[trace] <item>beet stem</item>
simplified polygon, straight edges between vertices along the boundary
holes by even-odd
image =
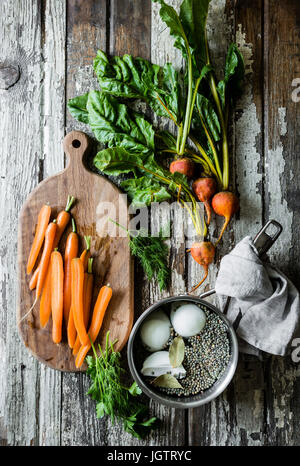
[[[226,218],[228,219],[225,219],[220,235],[216,243],[215,242],[215,246],[219,243],[222,237],[224,232],[227,227],[230,220],[230,218]]]
[[[205,270],[205,274],[202,280],[189,291],[189,293],[194,292],[206,279],[208,275],[208,268],[207,266],[203,266],[204,270]]]
[[[205,201],[204,204],[207,216],[206,224],[209,225],[211,220],[211,206],[209,201]]]

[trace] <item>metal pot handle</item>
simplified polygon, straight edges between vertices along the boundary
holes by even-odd
[[[266,254],[278,238],[282,232],[283,228],[281,224],[275,220],[269,220],[261,230],[257,234],[254,238],[253,243],[256,248],[258,252],[258,256],[261,258],[264,254]],[[200,298],[205,298],[215,293],[215,289],[211,289],[199,295]],[[224,308],[223,313],[226,314],[229,306],[231,297],[228,295]],[[269,231],[271,226],[276,231],[271,234],[266,232]]]

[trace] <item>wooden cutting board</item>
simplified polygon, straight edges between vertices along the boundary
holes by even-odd
[[[26,275],[26,264],[34,236],[38,214],[42,205],[48,203],[52,209],[52,219],[56,218],[57,213],[65,207],[68,195],[73,195],[77,200],[71,212],[74,217],[80,239],[80,252],[85,248],[84,235],[91,235],[91,252],[94,259],[93,265],[94,277],[94,303],[101,284],[109,283],[113,291],[113,296],[108,308],[98,340],[102,345],[107,331],[110,330],[110,340],[118,339],[114,349],[120,351],[126,343],[133,323],[133,267],[127,237],[113,237],[104,233],[107,229],[107,217],[114,218],[122,224],[128,224],[128,211],[126,199],[121,194],[120,190],[107,179],[92,172],[86,168],[85,161],[90,144],[87,136],[83,132],[73,131],[64,138],[63,146],[68,159],[67,168],[60,173],[41,182],[29,196],[21,210],[19,220],[18,243],[19,287],[18,292],[17,319],[19,332],[27,348],[42,362],[53,368],[65,371],[77,371],[72,353],[66,342],[66,331],[63,332],[63,342],[57,345],[52,342],[51,333],[52,322],[51,318],[45,328],[41,328],[39,320],[39,302],[24,320],[20,321],[33,304],[36,293],[29,290],[30,275]],[[64,233],[58,248],[63,254],[66,238],[71,229],[71,224]],[[80,370],[87,369],[84,364]]]

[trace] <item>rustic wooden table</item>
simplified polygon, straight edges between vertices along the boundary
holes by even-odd
[[[96,420],[94,402],[85,396],[89,383],[85,374],[62,373],[45,367],[28,353],[18,335],[15,321],[17,274],[16,250],[18,213],[27,195],[43,179],[65,167],[62,140],[66,131],[85,128],[74,121],[66,110],[66,100],[98,86],[92,70],[92,61],[98,48],[117,54],[129,53],[147,58],[160,64],[170,60],[181,67],[181,61],[158,14],[158,5],[145,0],[3,0],[0,4],[0,35],[2,47],[0,60],[1,144],[1,182],[0,209],[2,217],[1,239],[0,386],[0,444],[11,445],[300,445],[300,367],[289,358],[265,356],[262,361],[250,356],[241,357],[235,378],[223,395],[205,407],[188,411],[168,409],[151,402],[151,411],[163,420],[162,427],[143,442],[136,441],[106,420]],[[272,260],[298,284],[300,271],[299,212],[300,169],[299,104],[300,67],[299,62],[300,30],[300,4],[298,0],[277,1],[273,0],[213,0],[209,22],[213,58],[221,69],[227,44],[233,39],[238,43],[245,57],[247,68],[244,95],[237,105],[232,126],[232,165],[234,173],[233,186],[239,193],[241,201],[240,216],[233,221],[219,252],[216,265],[210,272],[210,284],[214,284],[219,258],[246,234],[255,234],[267,219],[275,218],[283,224],[284,232],[271,253]],[[171,294],[181,292],[195,282],[199,272],[197,266],[184,262],[185,250],[183,243],[172,241],[171,260],[173,271]],[[157,287],[139,278],[142,270],[136,265],[135,304],[136,315],[161,296]],[[179,6],[180,0],[171,0],[174,6]]]

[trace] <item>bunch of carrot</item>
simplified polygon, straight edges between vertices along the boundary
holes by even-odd
[[[55,220],[50,222],[51,212],[51,206],[43,205],[39,213],[35,235],[27,263],[27,274],[33,272],[29,284],[30,290],[37,290],[33,306],[23,318],[30,312],[40,297],[40,324],[44,328],[52,315],[52,341],[57,344],[62,340],[63,321],[66,327],[68,344],[76,357],[75,363],[77,368],[82,365],[89,350],[99,334],[105,313],[112,295],[112,290],[109,285],[101,286],[93,311],[90,326],[89,324],[93,290],[93,274],[92,267],[93,261],[90,250],[91,237],[85,236],[86,247],[78,258],[79,239],[74,218],[71,217],[70,211],[75,199],[69,195],[65,210],[61,211]],[[72,223],[72,231],[68,234],[65,247],[64,256],[59,252],[58,247],[61,237],[71,219]]]

